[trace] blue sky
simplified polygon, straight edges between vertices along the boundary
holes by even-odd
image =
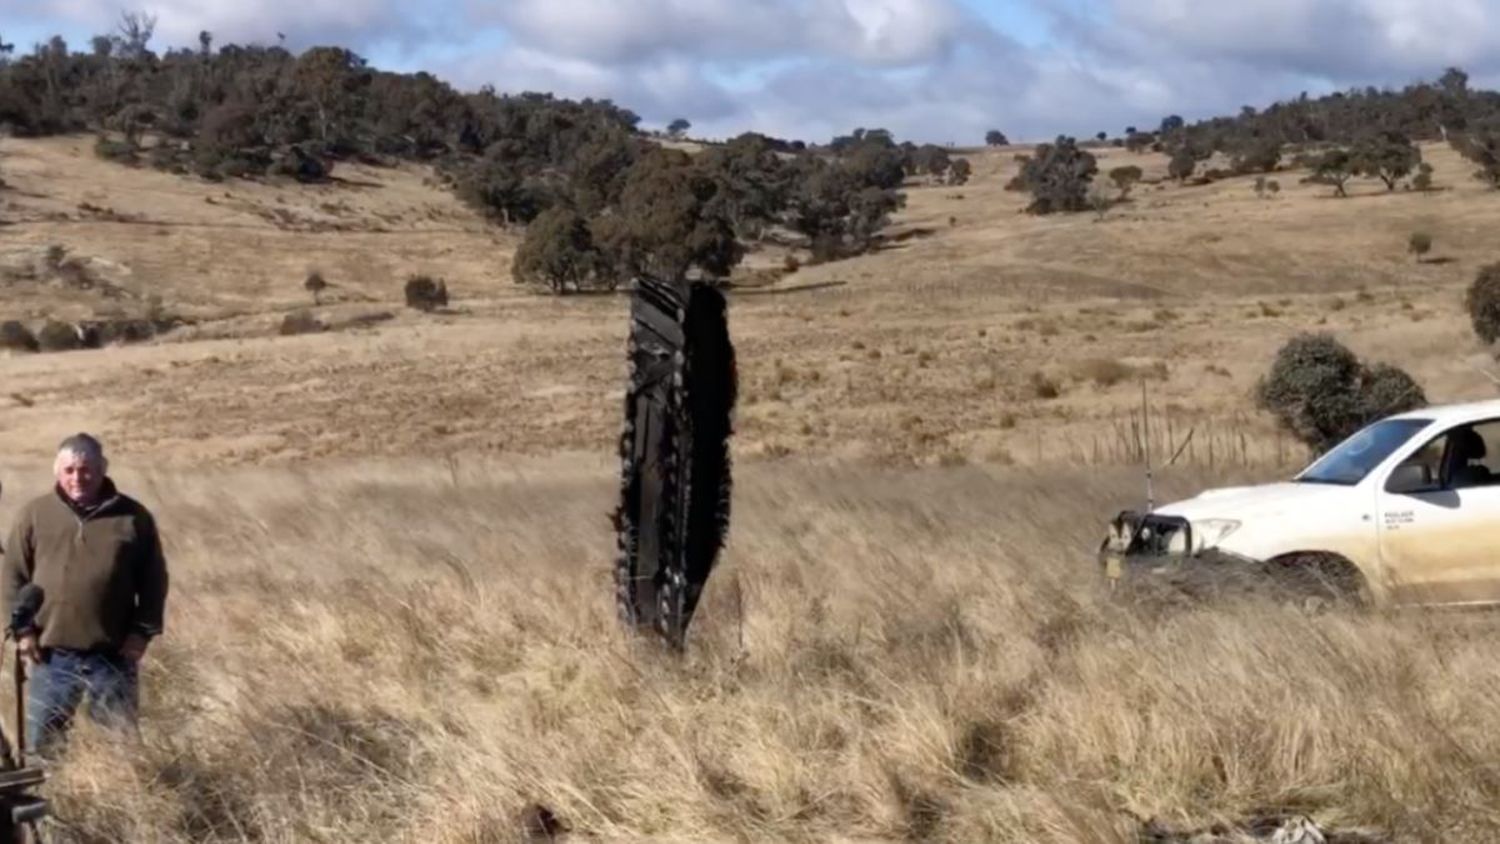
[[[1155,124],[1168,113],[1200,118],[1297,95],[1370,84],[1395,86],[1438,76],[1449,64],[1465,67],[1477,84],[1500,86],[1500,0],[1063,0],[428,0],[424,4],[403,0],[135,0],[124,8],[148,11],[158,18],[156,49],[194,43],[200,28],[213,32],[218,42],[274,41],[282,31],[291,50],[322,42],[346,45],[385,69],[430,71],[467,90],[489,82],[501,91],[548,90],[564,96],[608,97],[638,112],[649,126],[686,116],[697,134],[721,138],[749,130],[819,141],[858,126],[887,128],[914,141],[973,143],[994,127],[1021,141]],[[1,0],[0,36],[23,50],[57,32],[81,50],[92,34],[108,30],[123,8],[111,0]]]

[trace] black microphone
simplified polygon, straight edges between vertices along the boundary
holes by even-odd
[[[13,636],[19,636],[30,630],[33,626],[35,617],[43,602],[44,596],[44,590],[33,583],[29,583],[19,589],[15,597],[8,629]]]

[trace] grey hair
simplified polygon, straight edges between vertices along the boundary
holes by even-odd
[[[68,437],[61,442],[58,448],[58,459],[68,455],[76,455],[104,466],[106,463],[103,446],[98,439],[86,433],[79,433]]]

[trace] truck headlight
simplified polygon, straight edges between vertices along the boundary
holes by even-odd
[[[1201,521],[1193,522],[1192,525],[1198,550],[1204,550],[1214,548],[1241,527],[1241,522],[1237,520],[1225,519],[1206,519]]]

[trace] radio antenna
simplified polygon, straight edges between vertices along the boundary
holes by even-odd
[[[1149,422],[1149,406],[1147,400],[1147,390],[1146,381],[1142,377],[1141,384],[1143,430],[1146,490],[1147,505],[1146,512],[1151,513],[1154,509],[1153,475],[1151,457],[1151,440]]]

